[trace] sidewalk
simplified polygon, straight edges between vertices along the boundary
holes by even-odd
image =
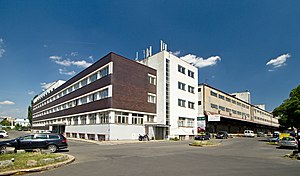
[[[95,143],[93,144],[104,145],[118,145],[123,144],[140,143],[149,143],[160,142],[164,142],[168,141],[169,143],[169,140],[154,140],[146,141],[130,140],[121,140],[105,141],[100,141],[92,140],[77,138],[71,138],[69,137],[66,139],[71,140],[84,142]]]

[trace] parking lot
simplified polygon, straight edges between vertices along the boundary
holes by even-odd
[[[291,160],[283,157],[284,155],[292,152],[292,149],[278,149],[277,146],[267,144],[264,138],[231,138],[224,140],[219,139],[215,141],[221,144],[214,147],[192,147],[188,145],[190,141],[172,141],[128,143],[112,145],[111,143],[103,143],[99,144],[86,142],[69,140],[69,151],[62,151],[76,156],[76,161],[67,166],[40,173],[33,173],[28,175],[41,175],[50,176],[70,175],[74,176],[85,175],[95,176],[116,175],[141,175],[145,176],[162,175],[223,175],[227,176],[254,175],[265,175],[280,176],[285,175],[294,176],[299,175],[300,162],[296,160]]]

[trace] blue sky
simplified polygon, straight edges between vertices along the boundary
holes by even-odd
[[[40,0],[32,1],[0,0],[0,116],[10,116],[20,118],[27,118],[27,108],[33,96],[41,92],[43,86],[58,79],[67,80],[103,56],[112,51],[131,59],[135,59],[135,51],[141,52],[149,46],[153,46],[154,53],[158,52],[160,39],[166,42],[169,49],[180,57],[185,57],[199,67],[199,83],[205,82],[210,85],[226,92],[233,92],[247,90],[251,92],[252,103],[257,104],[265,103],[267,110],[272,110],[282,103],[292,89],[299,85],[300,65],[299,57],[300,53],[300,1],[245,1],[143,1],[137,0],[121,1],[44,1]]]

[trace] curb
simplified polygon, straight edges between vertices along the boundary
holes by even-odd
[[[12,171],[0,172],[0,176],[9,175],[13,175],[18,173],[22,173],[26,172],[24,173],[33,172],[38,172],[47,170],[59,167],[72,163],[74,160],[75,162],[75,157],[71,155],[67,154],[63,154],[63,155],[67,155],[69,159],[65,161],[57,163],[44,166],[37,167],[26,169],[21,169]]]

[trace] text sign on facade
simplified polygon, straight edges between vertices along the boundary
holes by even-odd
[[[208,121],[220,121],[220,117],[222,116],[218,115],[208,115]]]

